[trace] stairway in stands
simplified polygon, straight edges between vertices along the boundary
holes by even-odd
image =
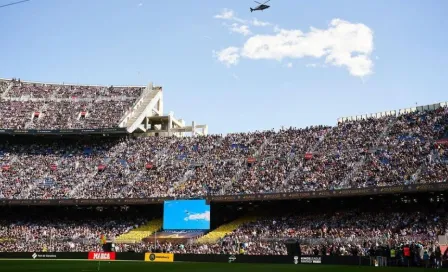
[[[119,236],[115,239],[115,243],[136,243],[141,242],[141,240],[149,236],[162,228],[162,219],[155,219],[151,221],[150,221],[145,224],[134,229],[126,233]]]
[[[153,88],[149,90],[149,91],[143,95],[139,104],[135,107],[134,111],[130,114],[129,118],[124,120],[126,122],[125,125],[129,133],[134,132],[141,124],[144,119],[148,114],[145,112],[156,107],[157,103],[160,103],[159,99],[161,99],[162,95],[162,88]]]
[[[228,234],[229,234],[245,223],[255,222],[257,218],[253,216],[249,216],[247,217],[243,217],[235,220],[223,225],[201,237],[197,240],[197,243],[202,244],[206,244],[215,243],[217,242]]]
[[[350,183],[353,179],[365,165],[367,161],[367,157],[368,156],[364,155],[352,166],[352,170],[347,172],[340,186],[344,186],[346,188],[350,186]],[[390,131],[397,120],[396,118],[390,120],[374,143],[374,148],[371,149],[370,152],[374,152],[380,148],[384,139],[389,136]]]
[[[10,83],[5,87],[7,88],[1,89],[0,90],[0,94],[2,99],[3,99],[7,98],[7,96],[9,92],[12,88],[14,84],[12,82],[8,82]]]

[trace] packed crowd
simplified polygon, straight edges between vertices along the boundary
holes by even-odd
[[[142,89],[141,87],[116,87],[112,86],[108,87],[100,86],[65,85],[46,84],[38,83],[24,83],[19,80],[13,80],[11,83],[11,88],[7,94],[7,98],[18,98],[22,97],[41,98],[47,99],[50,98],[62,99],[67,98],[72,98],[76,99],[89,98],[94,99],[100,97],[127,97],[131,98],[140,96]]]
[[[397,244],[386,243],[382,244],[378,243],[366,243],[355,245],[348,243],[322,243],[318,245],[300,244],[301,254],[307,256],[359,256],[371,260],[372,266],[375,260],[381,262],[378,256],[387,258],[381,265],[387,264],[387,266],[419,266],[429,268],[441,268],[442,262],[448,260],[448,249],[441,246],[436,242],[423,243],[419,242],[410,242]],[[141,252],[187,254],[218,254],[237,255],[241,254],[250,255],[286,255],[288,254],[285,242],[272,241],[268,242],[241,242],[236,241],[222,241],[216,244],[206,244],[202,245],[192,244],[174,244],[169,242],[165,243],[135,244],[120,244],[115,246],[115,252]],[[294,247],[298,243],[292,242]]]
[[[448,175],[448,168],[444,167],[446,164],[438,162],[445,161],[445,149],[435,145],[434,140],[441,136],[441,132],[446,128],[448,123],[447,114],[440,114],[443,110],[439,111],[427,112],[420,114],[408,114],[399,116],[391,126],[388,135],[381,140],[375,150],[367,155],[364,163],[351,179],[352,182],[357,183],[363,182],[369,185],[377,185],[381,186],[413,183],[418,179],[420,183],[427,183],[438,182]]]
[[[193,241],[185,244],[176,244],[171,242],[127,245],[123,244],[115,248],[119,252],[127,251],[144,252],[170,252],[178,254],[209,254],[284,255],[288,254],[287,244],[294,246],[300,245],[301,255],[314,256],[330,255],[335,256],[360,256],[371,260],[382,261],[376,256],[387,257],[386,265],[418,266],[440,268],[442,260],[448,260],[448,250],[438,244],[438,235],[448,234],[448,218],[445,212],[412,211],[404,212],[370,212],[359,210],[348,210],[339,212],[319,213],[313,212],[306,214],[287,214],[277,211],[284,216],[268,216],[260,218],[254,222],[245,224],[226,236],[217,243],[209,244],[198,244]]]
[[[60,252],[64,251],[73,252],[79,252],[93,250],[101,251],[101,237],[112,240],[119,235],[128,231],[144,223],[146,219],[138,217],[134,214],[131,215],[122,210],[116,210],[113,215],[102,216],[101,212],[89,210],[84,211],[71,211],[70,214],[58,214],[54,213],[44,214],[8,214],[3,212],[0,221],[0,252],[13,252],[17,251],[28,252],[38,252],[43,251]]]
[[[445,212],[366,212],[352,210],[331,213],[289,214],[261,217],[257,221],[244,224],[215,244],[198,244],[192,241],[183,244],[171,242],[116,244],[115,251],[120,252],[134,251],[139,252],[162,252],[208,254],[286,255],[288,253],[285,243],[291,240],[300,242],[302,255],[352,255],[369,256],[371,249],[383,246],[398,247],[405,245],[419,244],[422,249],[430,251],[437,245],[438,235],[448,235],[448,218]],[[122,211],[116,211],[115,216],[95,216],[84,212],[87,218],[68,216],[60,218],[53,216],[26,217],[20,219],[0,218],[0,251],[81,251],[102,251],[99,237],[103,235],[112,241],[119,235],[127,232],[145,222],[143,218],[127,215]]]
[[[133,104],[142,93],[143,87],[119,87],[60,85],[33,83],[24,83],[19,80],[14,79],[10,81],[0,81],[0,128],[5,129],[88,129],[116,127],[124,114]]]
[[[157,197],[189,197],[210,195],[326,190],[418,183],[431,183],[446,182],[448,175],[448,153],[445,145],[435,142],[446,133],[448,122],[448,109],[441,108],[434,111],[409,113],[405,115],[340,123],[335,127],[316,126],[303,129],[289,128],[277,132],[271,131],[180,138],[174,137],[147,137],[107,138],[84,140],[51,139],[30,144],[13,138],[7,138],[0,143],[0,161],[2,169],[0,176],[0,198],[44,198],[134,198]]]
[[[244,244],[243,250],[249,254],[284,254],[287,247],[265,247],[259,246],[272,240],[298,238],[303,244],[302,253],[312,255],[315,248],[324,246],[328,249],[338,247],[348,249],[341,251],[341,255],[349,255],[353,253],[347,250],[353,247],[360,249],[359,254],[363,255],[373,245],[384,244],[393,245],[419,243],[426,245],[432,244],[438,240],[438,235],[448,234],[447,214],[433,214],[414,212],[405,213],[401,212],[364,212],[347,211],[328,214],[318,213],[263,218],[251,223],[245,224],[226,237],[224,241],[236,244]]]

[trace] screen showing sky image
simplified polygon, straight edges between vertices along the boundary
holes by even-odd
[[[210,206],[206,204],[206,200],[173,200],[171,201],[165,201],[164,204],[163,229],[166,230],[210,230]]]

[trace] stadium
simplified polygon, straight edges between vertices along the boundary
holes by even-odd
[[[128,260],[154,262],[188,262],[192,269],[210,269],[205,263],[217,262],[213,269],[225,269],[219,263],[231,263],[236,265],[234,269],[247,269],[247,263],[274,263],[288,270],[296,264],[311,265],[344,265],[367,266],[435,266],[446,253],[448,224],[446,200],[448,169],[448,113],[447,102],[429,105],[338,119],[336,126],[314,126],[303,129],[289,128],[276,131],[230,134],[225,136],[207,135],[207,125],[188,125],[171,115],[163,115],[163,88],[151,85],[135,87],[64,85],[28,82],[12,79],[0,81],[1,107],[2,111],[0,156],[2,169],[0,187],[0,258],[7,259],[1,265],[17,265],[13,258],[38,261],[46,269],[60,269],[66,265],[62,260]],[[78,269],[101,269],[101,263],[70,263]],[[106,262],[102,267],[108,270],[128,269],[128,263],[113,264]]]
[[[0,46],[0,272],[189,271],[299,271],[303,272],[418,271],[448,269],[448,109],[446,64],[448,60],[446,31],[448,2],[396,1],[212,1],[178,1],[120,0],[72,1],[0,0],[1,41]]]

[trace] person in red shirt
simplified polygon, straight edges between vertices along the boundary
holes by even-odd
[[[405,245],[403,248],[403,252],[404,260],[405,265],[409,266],[409,262],[410,256],[411,254],[409,245]]]

